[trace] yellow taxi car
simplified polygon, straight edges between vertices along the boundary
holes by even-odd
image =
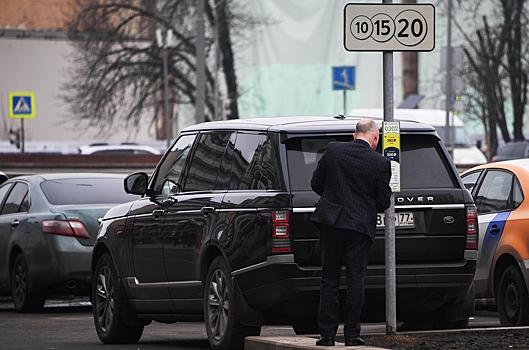
[[[529,199],[525,201],[525,196],[529,196],[529,159],[517,159],[480,165],[461,173],[462,180],[466,188],[471,192],[477,208],[479,229],[478,256],[476,272],[474,280],[476,297],[476,309],[497,310],[502,326],[529,326]]]

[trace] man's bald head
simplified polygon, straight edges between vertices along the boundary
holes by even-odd
[[[376,149],[378,143],[379,137],[379,130],[377,125],[372,119],[368,118],[362,118],[356,125],[354,137],[355,139],[360,138],[367,140],[369,142],[372,149]]]

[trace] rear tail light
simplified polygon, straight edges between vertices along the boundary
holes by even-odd
[[[41,223],[42,232],[48,234],[71,236],[82,238],[90,238],[90,235],[82,222],[73,220],[68,221],[64,220],[46,220]]]
[[[290,232],[290,213],[287,209],[283,211],[272,211],[272,235],[271,244],[272,254],[285,253],[291,253]]]
[[[477,249],[478,237],[477,211],[475,205],[466,206],[466,213],[467,221],[466,228],[467,234],[466,249]]]

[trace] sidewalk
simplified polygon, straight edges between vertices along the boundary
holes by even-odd
[[[399,348],[422,349],[425,341],[424,335],[434,348],[438,346],[442,349],[498,349],[529,349],[529,326],[519,326],[517,327],[498,327],[472,328],[445,330],[434,330],[401,332],[397,335],[410,336],[404,339],[405,343],[397,343]],[[331,347],[318,346],[314,345],[319,335],[289,336],[281,336],[247,337],[245,343],[245,350],[274,350],[303,349],[324,350],[357,349],[386,350],[391,348],[384,348],[369,346],[371,336],[382,336],[382,334],[378,333],[365,333],[363,338],[367,341],[367,346],[346,347],[343,342],[343,336],[338,335],[336,345]]]
[[[333,349],[337,350],[344,349],[369,349],[373,350],[385,348],[381,348],[368,346],[350,346],[346,347],[344,343],[339,341],[340,337],[337,338],[336,345],[327,347],[323,346],[317,346],[315,345],[317,337],[300,336],[288,337],[259,337],[247,337],[245,341],[245,350],[276,350],[299,349],[317,349],[321,350],[326,349]]]

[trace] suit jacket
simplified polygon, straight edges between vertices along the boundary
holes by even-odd
[[[353,230],[370,236],[374,241],[376,229],[377,212],[382,212],[390,206],[391,189],[389,185],[391,174],[391,168],[390,161],[370,148],[369,144],[363,140],[355,140],[351,142],[332,142],[328,144],[313,174],[311,182],[312,189],[321,196],[310,220],[316,223],[330,225],[336,228]]]

